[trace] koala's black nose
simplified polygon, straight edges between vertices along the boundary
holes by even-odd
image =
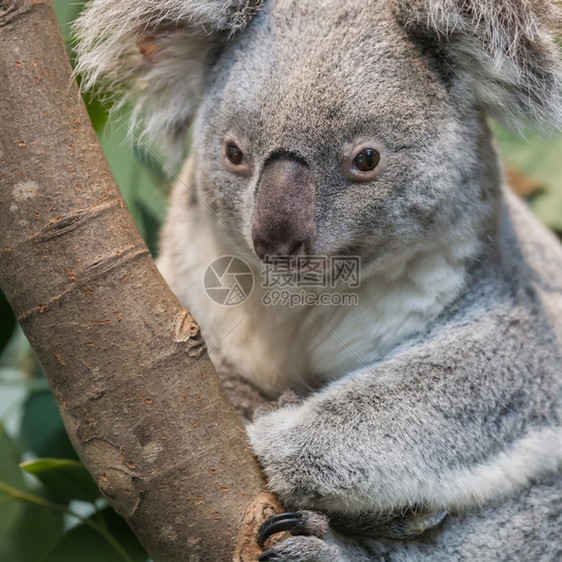
[[[284,255],[311,255],[316,233],[315,213],[316,205],[316,187],[313,173],[307,164],[296,157],[283,154],[269,160],[263,169],[257,190],[252,231],[254,249],[259,258],[263,260],[266,256]]]
[[[259,258],[263,260],[267,256],[293,256],[304,255],[306,254],[304,241],[289,242],[285,242],[278,244],[272,244],[265,240],[254,237],[253,239],[254,249]]]

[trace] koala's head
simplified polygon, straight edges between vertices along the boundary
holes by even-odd
[[[560,57],[548,25],[559,19],[549,2],[514,0],[413,0],[94,0],[78,22],[78,71],[85,73],[86,88],[100,79],[136,105],[133,114],[144,133],[153,136],[165,134],[181,141],[195,118],[192,140],[198,197],[232,236],[261,259],[268,255],[360,255],[365,263],[376,263],[387,256],[450,238],[473,237],[494,214],[499,178],[484,118],[485,111],[510,123],[525,119],[555,129],[562,121]]]

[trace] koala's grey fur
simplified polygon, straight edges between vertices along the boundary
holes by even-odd
[[[145,138],[168,136],[179,143],[192,122],[192,151],[174,193],[162,240],[161,270],[182,301],[200,321],[215,360],[238,407],[245,412],[293,387],[304,395],[257,417],[247,431],[272,487],[289,507],[326,513],[332,526],[317,524],[314,536],[295,536],[270,551],[275,560],[351,561],[488,560],[554,561],[562,559],[562,433],[560,388],[562,377],[562,251],[559,244],[504,187],[484,116],[487,112],[510,123],[532,121],[548,130],[562,125],[561,63],[553,36],[561,15],[552,2],[521,0],[263,0],[94,0],[77,23],[79,66],[88,87],[100,81],[135,103],[134,116]],[[223,308],[206,297],[202,282],[206,268],[215,257],[234,254],[246,260],[260,280],[260,262],[253,250],[253,227],[265,168],[281,157],[303,165],[316,197],[311,254],[361,256],[363,267],[358,307],[263,307],[264,288],[257,286],[250,298],[238,307]],[[442,510],[451,514],[440,527],[408,540],[389,539],[380,523]],[[366,142],[381,153],[380,172],[369,181],[356,182],[341,172],[346,155],[358,142]],[[248,174],[234,174],[223,161],[225,136],[232,137],[248,157]]]

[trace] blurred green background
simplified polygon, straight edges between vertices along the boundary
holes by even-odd
[[[80,562],[146,561],[147,556],[127,527],[99,495],[93,482],[79,462],[66,436],[58,410],[42,373],[4,298],[0,292],[0,562]],[[108,120],[108,111],[97,99],[86,99],[89,112],[114,174],[132,213],[151,251],[155,252],[159,225],[164,220],[169,183],[157,158],[137,148],[131,148],[125,126],[117,119]],[[528,131],[525,140],[494,124],[497,142],[510,180],[519,194],[525,197],[541,221],[562,234],[562,137],[543,139]],[[70,37],[68,23],[76,17],[81,7],[66,0],[53,0],[67,44]]]

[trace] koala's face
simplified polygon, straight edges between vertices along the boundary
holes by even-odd
[[[476,230],[490,209],[491,186],[495,184],[492,152],[487,141],[487,132],[480,113],[470,106],[460,107],[440,56],[411,39],[397,22],[388,2],[373,0],[363,2],[326,0],[270,0],[246,30],[218,55],[196,123],[193,140],[201,198],[239,243],[262,260],[267,255],[360,255],[364,264],[379,264],[384,258],[451,237],[466,237]]]

